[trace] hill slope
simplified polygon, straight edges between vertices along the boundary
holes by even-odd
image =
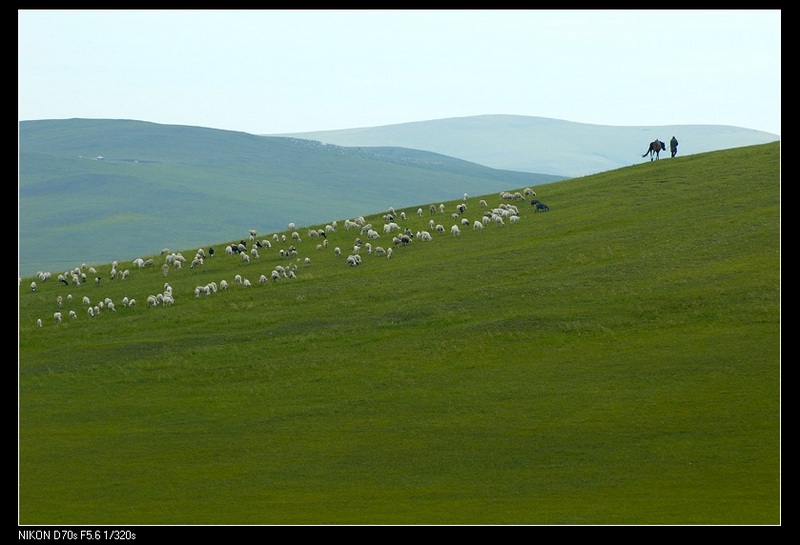
[[[282,229],[290,222],[306,225],[337,217],[342,219],[367,210],[383,210],[412,202],[446,200],[468,193],[485,193],[557,180],[563,177],[503,171],[425,151],[393,149],[350,149],[297,139],[257,136],[244,133],[192,127],[161,125],[137,121],[72,119],[21,122],[19,140],[19,273],[26,276],[41,270],[67,270],[83,262],[94,263],[133,258],[167,247],[199,246],[209,232],[217,232],[222,240],[252,229],[263,231]]]
[[[285,135],[344,146],[396,146],[430,151],[501,169],[576,177],[615,169],[640,163],[649,143],[658,138],[666,142],[674,135],[679,139],[679,156],[779,141],[778,135],[738,127],[709,125],[675,125],[655,127],[627,127],[592,125],[539,117],[507,115],[484,115],[416,122],[385,126],[299,133]]]
[[[19,522],[40,525],[433,524],[652,525],[775,525],[781,523],[780,298],[780,149],[773,144],[675,158],[536,187],[551,211],[536,214],[527,201],[505,201],[495,194],[446,201],[444,211],[429,212],[423,200],[408,208],[399,226],[414,233],[439,223],[446,232],[396,246],[382,230],[384,211],[364,217],[381,233],[358,267],[344,261],[360,231],[337,226],[324,240],[300,230],[302,241],[293,242],[288,231],[262,234],[274,244],[249,263],[220,251],[200,267],[160,270],[166,258],[154,253],[155,267],[133,268],[125,280],[109,280],[109,264],[97,267],[102,283],[22,285],[19,294]],[[517,204],[519,220],[471,227],[488,209]],[[166,289],[172,286],[175,304],[148,306],[145,299]],[[449,230],[459,204],[469,225],[456,237]],[[296,270],[296,276],[258,282],[279,266]],[[105,300],[118,304],[89,317],[83,295],[97,307]],[[203,238],[204,246],[225,242],[213,228]],[[196,290],[214,282],[221,289],[203,296]],[[395,250],[391,259],[377,254],[378,245]],[[297,257],[278,253],[295,243]],[[138,305],[124,307],[122,297],[135,297]],[[236,274],[253,283],[249,288],[234,281]]]

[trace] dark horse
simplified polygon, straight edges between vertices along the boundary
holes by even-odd
[[[659,152],[666,149],[665,143],[657,139],[650,143],[647,152],[641,157],[645,157],[650,153],[651,161],[659,159]]]

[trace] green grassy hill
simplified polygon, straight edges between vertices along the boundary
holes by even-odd
[[[300,524],[780,525],[780,148],[774,143],[637,165],[575,180],[539,185],[535,192],[551,211],[534,213],[528,201],[502,201],[496,192],[484,196],[490,208],[506,203],[519,206],[519,221],[449,234],[459,200],[447,201],[445,213],[429,214],[426,200],[404,209],[408,218],[397,222],[415,233],[440,222],[447,232],[396,247],[382,230],[384,210],[362,210],[382,235],[371,243],[395,250],[390,259],[365,252],[358,267],[344,263],[358,233],[338,222],[325,247],[301,225],[296,257],[280,257],[288,245],[262,232],[256,237],[274,242],[248,265],[220,248],[248,235],[246,230],[229,241],[209,231],[205,242],[219,251],[199,266],[161,271],[165,258],[154,252],[155,266],[140,269],[121,261],[129,278],[109,280],[110,263],[97,268],[102,282],[65,286],[52,278],[30,289],[31,278],[22,279],[19,298],[19,523],[41,525],[227,525]],[[163,292],[166,282],[173,288],[176,303],[149,308],[145,298]],[[83,296],[94,305],[109,297],[117,308],[89,318]],[[296,266],[296,277],[260,284],[278,266]],[[469,198],[464,215],[471,223],[484,212],[477,195]],[[228,281],[229,289],[196,298],[195,287]],[[247,288],[233,282],[237,273],[253,284]],[[135,297],[136,307],[124,308],[122,297]],[[196,248],[181,251],[190,261]]]
[[[19,274],[28,276],[40,271],[66,270],[83,263],[95,264],[130,259],[166,248],[182,248],[203,245],[211,232],[223,239],[251,229],[266,231],[282,229],[290,222],[307,224],[360,214],[368,210],[458,198],[465,193],[480,194],[565,179],[561,177],[498,170],[433,153],[395,148],[346,148],[298,139],[259,136],[238,132],[126,120],[69,119],[20,122],[19,143]]]

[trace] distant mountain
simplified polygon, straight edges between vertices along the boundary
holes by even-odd
[[[301,139],[261,136],[238,132],[126,120],[71,119],[30,121],[19,123],[19,273],[24,276],[40,271],[64,271],[80,265],[122,261],[159,253],[161,249],[184,250],[215,240],[223,242],[245,238],[251,228],[263,233],[282,231],[290,221],[302,227],[386,210],[460,198],[464,193],[483,194],[560,180],[560,176],[500,170],[427,151],[389,147],[348,148]]]
[[[682,156],[780,141],[779,135],[744,128],[716,125],[620,126],[591,125],[540,117],[508,115],[481,115],[373,127],[276,135],[307,139],[342,146],[391,146],[424,150],[462,159],[494,168],[575,177],[616,169],[649,160],[641,158],[649,143],[657,138],[666,142],[675,135],[679,142],[678,155]]]

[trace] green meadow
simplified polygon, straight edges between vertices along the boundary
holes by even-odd
[[[223,247],[249,237],[246,223],[236,241],[207,236],[216,253],[194,269],[188,265],[198,248],[171,248],[188,258],[183,268],[162,272],[165,255],[149,255],[155,266],[142,268],[120,261],[129,278],[110,280],[111,264],[95,264],[85,283],[65,285],[55,279],[23,278],[19,287],[18,436],[18,518],[21,525],[773,525],[781,524],[780,147],[775,143],[643,163],[605,173],[535,186],[536,195],[551,211],[535,213],[529,199],[508,201],[495,194],[468,197],[466,211],[454,221],[458,201],[443,202],[446,212],[430,215],[427,202],[397,211],[396,223],[414,233],[428,229],[434,239],[396,246],[382,228],[387,210],[363,210],[380,235],[357,267],[345,264],[359,231],[345,229],[342,217],[326,238],[309,236],[323,225],[298,225],[299,242],[286,231],[256,234],[272,243],[247,264]],[[518,207],[519,221],[473,229],[474,220],[504,203]],[[162,292],[166,282],[173,288],[175,304],[147,307],[146,298]],[[296,277],[258,283],[278,265],[295,268]],[[117,309],[89,317],[84,295],[95,305],[109,297]],[[195,287],[228,281],[229,289],[195,297]],[[454,237],[449,228],[463,217],[470,222]],[[375,246],[394,249],[391,259],[375,255]],[[430,220],[445,227],[444,235],[429,229]],[[234,283],[236,274],[252,282],[251,288]],[[122,297],[136,298],[136,307],[123,307]],[[279,255],[294,244],[297,256]]]

